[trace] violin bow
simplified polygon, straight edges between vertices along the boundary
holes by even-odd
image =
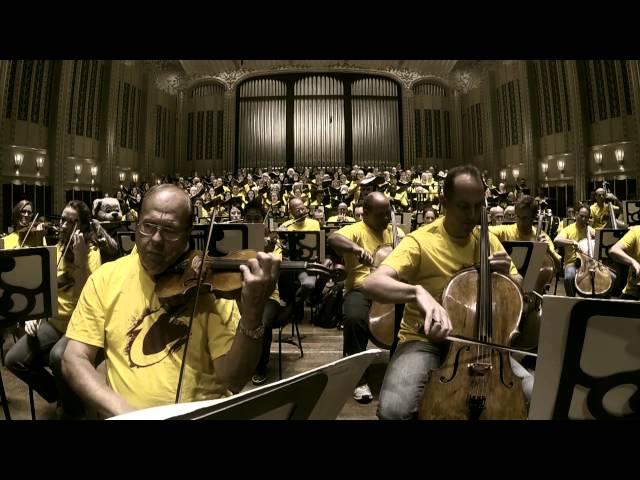
[[[207,241],[204,249],[200,267],[199,269],[196,290],[196,294],[191,315],[189,321],[187,333],[178,382],[175,403],[178,404],[181,398],[181,392],[182,384],[186,362],[189,341],[193,323],[193,321],[197,308],[199,298],[199,294],[202,282],[206,256],[210,245],[214,223],[213,220],[210,224],[208,234]]]
[[[75,233],[78,228],[77,223],[75,221],[73,229],[69,238],[66,244],[62,254],[57,263],[57,267],[59,267],[60,263],[65,256]]]
[[[24,245],[27,239],[29,234],[33,227],[38,217],[39,213],[37,211],[32,221],[29,226],[29,227],[21,244],[19,248],[23,248]]]

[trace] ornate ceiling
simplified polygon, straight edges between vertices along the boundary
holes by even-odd
[[[268,60],[156,60],[144,62],[155,71],[157,84],[162,89],[171,93],[188,88],[202,80],[213,79],[223,82],[228,89],[245,76],[276,71],[324,70],[336,70],[356,72],[360,71],[372,73],[379,72],[388,74],[394,77],[407,87],[421,80],[432,78],[451,88],[466,92],[479,85],[481,76],[491,62],[478,60]]]

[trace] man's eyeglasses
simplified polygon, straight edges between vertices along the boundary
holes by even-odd
[[[153,236],[156,232],[160,232],[160,234],[165,240],[172,241],[176,241],[182,236],[184,232],[164,227],[150,223],[145,222],[138,225],[138,231],[144,236]]]

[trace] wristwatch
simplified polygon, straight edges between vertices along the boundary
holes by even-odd
[[[262,324],[254,329],[248,329],[239,323],[237,329],[244,335],[250,338],[255,339],[261,339],[264,334],[264,327]]]

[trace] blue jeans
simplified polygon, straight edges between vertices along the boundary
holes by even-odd
[[[399,344],[388,366],[381,389],[377,417],[382,420],[408,420],[417,418],[429,372],[431,369],[435,369],[440,366],[445,348],[422,341],[412,341]],[[511,357],[511,366],[514,374],[522,379],[522,385],[527,401],[530,401],[533,385],[533,376]]]
[[[575,297],[576,295],[575,283],[576,269],[575,263],[570,263],[572,264],[565,265],[564,271],[564,275],[565,295],[571,297]]]

